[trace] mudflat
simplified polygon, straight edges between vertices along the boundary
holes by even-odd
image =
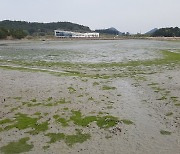
[[[0,47],[0,149],[0,153],[47,153],[60,154],[58,153],[107,154],[112,153],[117,154],[121,153],[128,154],[132,153],[145,154],[160,153],[167,154],[178,154],[180,150],[180,100],[179,96],[180,88],[180,46],[178,42],[172,42],[145,40],[132,40],[102,41],[98,41],[36,42],[4,42]]]

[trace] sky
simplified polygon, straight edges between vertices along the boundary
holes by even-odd
[[[117,29],[122,32],[139,33],[143,33],[148,31],[154,28],[171,27],[180,27],[180,0],[0,0],[0,21],[5,20],[17,20],[33,22],[48,22],[67,21],[87,26],[92,30],[113,27]]]

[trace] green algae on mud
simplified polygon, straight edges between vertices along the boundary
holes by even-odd
[[[38,61],[40,62],[29,62],[17,60],[8,61],[8,62],[5,60],[0,60],[3,63],[16,64],[21,66],[7,66],[1,65],[0,68],[8,69],[13,70],[27,71],[38,72],[44,72],[49,73],[53,75],[60,76],[76,76],[81,77],[98,78],[107,79],[112,77],[116,78],[117,77],[124,77],[128,75],[124,75],[125,71],[121,74],[116,74],[110,75],[104,74],[90,74],[82,73],[78,71],[73,71],[65,70],[62,72],[58,72],[55,70],[53,71],[51,70],[39,68],[41,67],[45,67],[49,68],[53,66],[56,66],[62,68],[62,67],[67,69],[72,68],[70,69],[89,68],[98,68],[123,67],[130,67],[149,66],[159,66],[167,64],[179,64],[180,60],[180,53],[168,51],[169,50],[164,50],[160,52],[163,57],[158,59],[148,60],[135,61],[123,62],[101,63],[92,64],[84,63],[80,63],[52,62]],[[139,72],[133,72],[136,74],[138,73],[142,74]],[[35,69],[31,67],[39,67]],[[28,66],[29,66],[29,68],[25,67]]]
[[[18,113],[15,118],[15,120],[13,120],[13,124],[11,125],[6,126],[4,129],[4,131],[5,131],[15,128],[20,129],[18,130],[23,130],[29,128],[33,128],[34,130],[26,132],[29,133],[33,135],[39,134],[40,132],[44,132],[44,131],[48,130],[48,122],[38,123],[39,118],[33,118],[29,117],[25,114]]]
[[[15,154],[27,152],[31,150],[34,146],[32,144],[28,144],[27,142],[30,138],[28,137],[26,137],[21,139],[17,142],[11,142],[7,145],[0,148],[0,151],[4,153],[5,154]]]
[[[65,134],[63,133],[49,133],[44,136],[48,136],[50,139],[50,141],[46,143],[54,143],[58,141],[63,140],[65,138]]]
[[[71,147],[72,146],[77,143],[82,143],[86,141],[91,138],[91,135],[86,133],[87,134],[82,134],[81,131],[79,131],[74,135],[66,135],[65,138],[65,142],[67,145]]]
[[[113,87],[105,85],[102,87],[102,90],[115,90],[116,88],[117,87]]]
[[[54,115],[53,117],[57,123],[61,123],[62,126],[65,127],[69,126],[68,122],[70,121],[68,120],[67,120],[64,118],[63,118],[58,115]]]
[[[77,92],[75,91],[77,90],[72,87],[68,87],[69,93],[71,94]]]
[[[7,118],[3,120],[0,120],[0,125],[7,124],[8,123],[12,123],[13,121]]]
[[[124,124],[129,125],[133,124],[134,123],[130,120],[127,119],[123,119],[121,120]]]
[[[180,103],[176,103],[175,106],[179,107],[180,105]]]
[[[166,116],[172,116],[174,114],[171,112],[169,112],[164,115]]]
[[[164,58],[155,59],[151,60],[139,61],[130,61],[126,63],[121,63],[123,62],[118,63],[112,62],[114,63],[104,63],[94,64],[90,64],[87,66],[96,68],[109,67],[121,67],[134,66],[132,67],[143,65],[143,66],[160,65],[171,63],[173,62],[174,63],[179,63],[180,61],[180,53],[168,51],[169,50],[165,50],[161,51],[161,53],[163,57]]]
[[[101,128],[109,128],[114,126],[118,124],[119,121],[117,117],[111,116],[110,115],[101,117],[99,116],[85,116],[87,117],[82,116],[81,112],[79,111],[72,111],[73,115],[70,118],[74,123],[75,124],[80,126],[87,127],[90,123],[95,122],[96,122],[97,126]]]
[[[172,133],[168,131],[162,130],[161,129],[160,134],[165,135],[171,135]]]
[[[72,121],[75,125],[85,127],[89,126],[92,122],[95,122],[99,128],[109,128],[114,126],[118,124],[119,121],[117,117],[111,116],[110,115],[106,116],[87,116],[81,115],[83,114],[79,111],[75,111],[73,110],[71,111],[72,115],[67,119],[63,118],[58,115],[54,115],[53,117],[57,123],[61,123],[62,126],[65,127],[69,126],[69,122]]]
[[[50,139],[51,140],[47,143],[54,143],[58,141],[64,140],[64,141],[67,145],[71,147],[75,144],[78,143],[82,143],[86,141],[91,138],[90,134],[83,134],[80,130],[76,130],[76,134],[74,135],[67,135],[63,133],[49,133],[44,136],[48,136]]]
[[[91,122],[93,122],[97,120],[97,117],[95,116],[90,116],[82,117],[82,113],[79,111],[72,111],[72,116],[70,118],[74,123],[74,124],[84,127],[88,126]]]
[[[94,81],[93,86],[96,86],[100,84],[99,82],[95,82]]]
[[[53,103],[45,103],[41,105],[48,106],[57,106],[61,104],[71,103],[69,102],[71,101],[66,101],[66,99],[64,98],[62,98],[57,101]]]

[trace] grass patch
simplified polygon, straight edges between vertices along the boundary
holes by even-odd
[[[23,99],[21,98],[23,97],[14,97],[14,99],[19,100]]]
[[[33,102],[37,102],[37,100],[35,99],[30,100]]]
[[[19,109],[20,107],[21,106],[13,108],[9,111],[13,112]]]
[[[165,116],[170,116],[174,114],[172,112],[168,112]]]
[[[27,128],[34,127],[38,120],[38,118],[33,118],[29,117],[25,114],[18,113],[16,117],[15,116],[15,121],[13,122],[17,122],[15,124],[11,125],[10,125],[4,128],[7,130],[14,128],[18,128],[20,130],[26,129]]]
[[[43,104],[39,103],[34,104],[28,103],[27,106],[29,107],[33,107],[42,105]]]
[[[64,111],[68,111],[70,109],[66,107],[67,108],[63,108]]]
[[[105,138],[108,139],[112,138],[112,136],[108,135],[106,135]]]
[[[174,102],[177,102],[178,101],[178,97],[173,96],[169,98]]]
[[[42,124],[40,124],[36,122],[40,119],[36,118],[33,118],[29,117],[25,114],[18,113],[13,122],[15,122],[15,124],[9,125],[5,127],[5,130],[9,130],[15,128],[20,129],[18,130],[23,130],[28,128],[32,128],[35,129],[26,133],[34,134],[32,135],[36,134],[41,133],[39,132],[46,131],[48,128],[48,122],[40,123]]]
[[[13,121],[7,118],[3,120],[0,120],[0,125],[1,125],[13,122]]]
[[[76,90],[72,87],[68,87],[69,93],[71,94],[76,92]]]
[[[94,82],[93,85],[94,86],[99,85],[99,83],[98,82]]]
[[[60,104],[64,104],[69,103],[71,102],[66,101],[64,97],[63,99],[61,99],[59,100],[54,103],[48,103],[43,106],[56,106]]]
[[[148,86],[157,86],[159,84],[157,83],[151,82],[153,83],[148,84]]]
[[[68,122],[70,121],[68,120],[67,120],[64,118],[62,118],[58,115],[54,115],[53,117],[56,121],[57,123],[61,123],[62,126],[65,127],[69,126]]]
[[[162,98],[155,99],[158,100],[164,100],[168,99],[164,96],[160,97]]]
[[[109,116],[105,116],[103,117],[99,117],[97,121],[97,125],[101,128],[107,128],[114,127],[116,124],[117,126],[117,124],[119,121],[117,117]]]
[[[32,145],[28,144],[27,143],[28,139],[29,141],[29,137],[24,138],[21,139],[17,142],[11,142],[7,145],[0,148],[0,151],[4,153],[5,154],[15,154],[27,152],[31,150],[34,146],[31,144]]]
[[[86,141],[91,138],[90,134],[82,134],[81,131],[76,131],[78,132],[74,135],[66,135],[63,133],[50,133],[45,135],[49,137],[50,137],[50,141],[47,143],[54,143],[58,141],[64,140],[65,142],[68,146],[72,146],[77,143],[82,143]]]
[[[40,103],[36,103],[26,102],[22,102],[22,105],[27,105],[27,107],[33,107],[43,105]]]
[[[64,98],[59,100],[54,104],[62,104],[71,103],[69,102],[68,102],[64,99],[66,98]]]
[[[102,88],[102,90],[115,90],[116,88],[117,87],[113,87],[104,85]]]
[[[114,107],[112,106],[107,106],[107,109],[112,109]]]
[[[92,97],[88,98],[88,100],[93,101],[94,99],[95,98]]]
[[[176,103],[178,104],[175,104],[175,106],[180,106],[180,103]]]
[[[74,124],[85,127],[87,126],[92,122],[97,120],[97,117],[96,116],[92,116],[82,117],[82,115],[80,111],[72,111],[72,115],[73,114],[70,118],[74,123]]]
[[[42,114],[40,112],[36,112],[36,113],[33,114],[39,116]]]
[[[51,140],[47,143],[54,143],[58,141],[63,140],[65,137],[64,133],[49,133],[44,136],[48,136],[50,139]]]
[[[40,133],[41,132],[46,132],[44,131],[48,130],[48,122],[44,122],[40,124],[36,123],[34,127],[33,128],[35,129],[26,133],[29,133],[32,135],[35,135]]]
[[[79,75],[80,77],[81,73],[82,72],[75,71],[71,71],[67,70],[65,71],[71,74]]]
[[[127,119],[122,119],[124,120],[121,120],[124,124],[129,125],[133,124],[133,122]]]
[[[46,100],[49,101],[53,100],[52,99],[52,97],[50,97]]]
[[[159,132],[163,135],[171,135],[171,132],[163,130],[162,130]]]
[[[137,81],[147,81],[145,77],[143,76],[136,76],[133,78]]]
[[[65,138],[65,142],[68,146],[72,146],[77,143],[82,143],[88,140],[88,138],[89,140],[91,136],[89,135],[91,134],[82,134],[81,131],[77,131],[77,134],[75,135],[66,135]]]
[[[105,113],[101,111],[100,110],[98,114],[101,115],[105,114]]]
[[[109,128],[114,126],[117,125],[117,124],[119,121],[117,117],[109,116],[105,116],[101,117],[97,116],[89,116],[83,117],[80,111],[72,111],[73,115],[69,118],[74,122],[74,124],[84,127],[87,127],[90,123],[95,122],[97,122],[95,123],[99,126],[97,127],[104,128]]]
[[[50,146],[48,144],[47,146],[43,146],[43,150],[47,150]]]

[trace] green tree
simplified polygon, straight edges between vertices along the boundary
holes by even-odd
[[[13,38],[20,39],[21,39],[27,36],[27,34],[22,30],[11,30],[10,33],[11,34]]]
[[[4,39],[7,38],[8,34],[8,30],[4,28],[0,28],[0,39]]]

